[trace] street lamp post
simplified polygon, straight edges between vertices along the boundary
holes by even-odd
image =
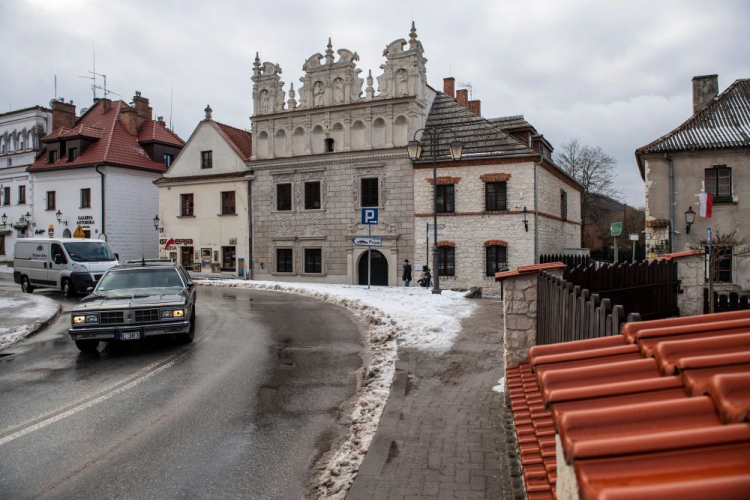
[[[415,162],[420,159],[423,151],[420,141],[417,140],[417,136],[421,131],[422,135],[427,134],[430,140],[430,146],[433,169],[433,233],[434,237],[433,244],[433,294],[440,294],[438,260],[438,254],[437,235],[438,231],[437,220],[437,158],[440,138],[444,132],[448,132],[454,137],[450,143],[449,150],[452,161],[456,161],[461,159],[463,146],[461,141],[457,140],[455,132],[448,128],[432,128],[426,127],[416,131],[413,140],[409,141],[407,147],[407,151],[411,160]]]

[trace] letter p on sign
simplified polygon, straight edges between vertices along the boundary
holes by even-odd
[[[362,225],[378,225],[378,208],[362,208]]]

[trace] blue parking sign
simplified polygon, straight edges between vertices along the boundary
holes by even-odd
[[[361,221],[361,225],[378,225],[378,208],[362,208]]]

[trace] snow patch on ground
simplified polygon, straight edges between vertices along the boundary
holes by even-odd
[[[346,307],[369,325],[365,375],[354,401],[348,420],[349,433],[341,446],[325,455],[316,465],[316,473],[312,483],[315,498],[343,499],[351,486],[377,429],[391,386],[397,358],[397,344],[441,353],[448,350],[461,330],[461,320],[471,315],[477,305],[457,292],[443,291],[441,295],[433,295],[429,289],[398,287],[376,287],[369,289],[361,286],[305,283],[286,283],[269,281],[205,280],[195,277],[197,284],[209,286],[246,288],[296,293]]]
[[[502,377],[502,378],[498,380],[497,385],[492,388],[493,391],[502,394],[505,392],[505,377]]]
[[[13,272],[13,268],[3,264],[0,264],[0,274],[12,274]]]
[[[22,299],[18,299],[11,297],[0,297],[0,311],[13,311],[12,316],[14,318],[30,319],[34,320],[23,324],[14,326],[0,325],[0,350],[5,349],[19,342],[27,337],[32,333],[38,330],[40,324],[47,321],[56,315],[60,308],[59,303],[46,297],[40,296],[27,295]]]

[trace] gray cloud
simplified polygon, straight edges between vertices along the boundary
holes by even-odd
[[[91,105],[92,94],[83,78],[92,65],[92,43],[96,44],[97,72],[107,74],[108,87],[129,102],[136,88],[149,98],[156,114],[169,117],[170,91],[174,89],[174,129],[186,139],[203,115],[203,108],[210,102],[217,120],[248,129],[252,106],[252,62],[257,50],[265,60],[281,64],[285,82],[297,85],[304,59],[323,50],[330,35],[335,49],[344,47],[359,52],[364,77],[370,68],[377,77],[386,43],[407,36],[411,20],[415,20],[428,62],[428,83],[441,90],[443,77],[453,75],[459,82],[472,83],[474,98],[481,99],[484,116],[523,114],[556,146],[572,138],[600,147],[618,159],[618,182],[628,203],[643,204],[643,187],[634,158],[634,150],[676,127],[691,115],[690,80],[694,75],[718,73],[722,89],[738,78],[750,77],[750,45],[745,42],[750,21],[750,3],[742,0],[709,3],[692,0],[656,2],[640,1],[484,1],[459,3],[444,1],[315,2],[199,1],[143,1],[33,0],[0,3],[0,44],[3,48],[0,110],[48,103],[54,94],[53,79],[58,76],[58,95],[75,100],[79,108]]]

